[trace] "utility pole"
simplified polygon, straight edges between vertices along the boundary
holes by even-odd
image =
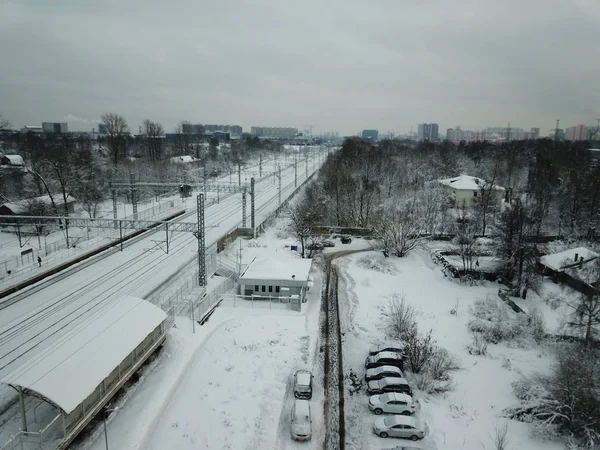
[[[263,153],[259,154],[259,178],[262,178],[262,154]]]
[[[246,220],[246,189],[244,188],[242,192],[242,227],[245,228],[246,228],[247,225]]]
[[[251,205],[251,227],[254,231],[255,227],[255,180],[253,176],[251,179],[250,189],[250,193],[251,199],[250,197]]]
[[[198,278],[199,286],[206,287],[206,275],[205,252],[205,232],[204,209],[204,197],[202,193],[197,196],[197,235],[196,235],[198,242],[198,270],[199,268]]]
[[[281,189],[282,191],[281,185],[282,187],[281,178],[281,167],[279,164],[278,169],[278,176],[279,180],[278,191],[278,204],[281,205]]]
[[[295,187],[297,187],[297,160],[295,157],[294,164],[294,179]]]
[[[241,162],[238,162],[238,186],[242,187],[241,186]]]
[[[557,141],[559,140],[559,119],[557,119],[556,122],[556,124],[554,140]]]

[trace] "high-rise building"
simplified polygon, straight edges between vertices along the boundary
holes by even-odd
[[[292,139],[298,137],[298,129],[290,127],[263,127],[251,126],[251,134],[260,137],[264,138],[277,139]]]
[[[378,138],[378,130],[374,129],[364,129],[366,130],[362,130],[362,135],[361,133],[362,138],[367,139],[377,140]]]
[[[59,134],[64,133],[68,133],[68,128],[67,123],[61,123],[43,122],[42,124],[42,128],[44,133],[54,133]]]
[[[539,138],[540,132],[540,128],[531,128],[530,131],[529,135],[529,139],[534,140],[540,139]]]
[[[438,135],[439,127],[437,123],[423,123],[418,125],[418,129],[417,136],[419,140],[436,141],[438,140]]]
[[[448,128],[446,132],[446,140],[451,141],[456,141],[456,130],[452,128]]]
[[[582,124],[573,126],[566,128],[565,133],[565,139],[572,141],[579,141],[586,140],[587,136],[586,135],[586,126]]]
[[[242,127],[238,125],[214,125],[210,124],[208,125],[204,125],[204,130],[208,132],[220,132],[229,133],[234,136],[241,136],[242,132]]]

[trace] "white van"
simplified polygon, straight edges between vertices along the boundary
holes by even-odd
[[[312,423],[310,411],[310,405],[308,400],[303,400],[297,399],[294,403],[291,414],[291,437],[295,440],[299,440],[306,441],[311,439],[312,435],[311,425]]]

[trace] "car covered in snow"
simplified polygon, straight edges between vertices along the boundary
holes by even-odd
[[[312,399],[312,376],[311,372],[304,370],[298,370],[294,376],[294,394],[295,398],[302,399]]]
[[[412,395],[412,391],[406,379],[398,377],[387,377],[380,380],[375,380],[368,382],[367,391],[368,395],[376,395],[391,392],[406,393],[404,394]]]
[[[410,416],[416,413],[417,408],[417,404],[410,395],[403,393],[391,392],[379,395],[374,395],[370,397],[368,406],[371,411],[378,415],[385,413],[390,414],[398,414]]]
[[[403,354],[404,347],[402,345],[398,344],[380,344],[378,345],[373,347],[369,350],[369,354],[371,355],[375,355],[381,352],[392,352],[396,353]]]
[[[426,425],[413,417],[411,417],[400,415],[389,415],[375,420],[373,427],[374,433],[383,438],[392,437],[406,438],[415,441],[425,438],[426,430]]]
[[[312,422],[310,410],[310,405],[308,400],[303,400],[299,399],[294,402],[291,415],[291,435],[294,440],[306,441],[311,439],[312,435]]]
[[[381,379],[385,377],[403,377],[402,371],[396,366],[392,366],[382,365],[384,366],[375,367],[367,370],[365,376],[365,380],[368,381],[377,380]]]
[[[323,241],[322,242],[323,246],[327,248],[334,247],[335,247],[335,242],[334,242],[330,240],[325,240]]]
[[[365,361],[365,368],[368,369],[376,367],[386,365],[395,366],[403,370],[403,359],[402,354],[394,352],[381,352],[374,355],[368,356]]]
[[[385,448],[381,450],[423,450],[422,448],[410,446],[395,446],[397,447],[389,448]]]

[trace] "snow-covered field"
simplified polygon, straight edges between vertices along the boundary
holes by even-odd
[[[502,425],[504,420],[500,416],[503,409],[518,403],[510,384],[521,373],[526,375],[536,371],[546,371],[551,363],[550,351],[535,345],[525,349],[505,344],[489,345],[487,357],[469,355],[466,348],[472,339],[467,327],[470,317],[469,306],[478,298],[496,295],[498,286],[490,282],[487,286],[467,287],[447,279],[424,251],[416,251],[401,259],[394,258],[386,259],[384,264],[392,266],[393,275],[367,269],[357,263],[365,254],[351,256],[340,260],[343,287],[340,291],[342,329],[344,333],[344,366],[346,374],[351,370],[364,377],[364,361],[370,346],[383,340],[385,335],[382,314],[391,295],[395,293],[405,293],[406,301],[419,310],[417,321],[421,333],[432,329],[435,340],[459,359],[461,369],[453,373],[455,388],[446,394],[439,395],[417,394],[422,406],[421,415],[430,428],[430,435],[414,446],[426,449],[493,449],[492,440],[497,425]],[[346,425],[347,449],[381,448],[404,444],[403,440],[390,438],[388,443],[371,432],[375,416],[367,409],[368,397],[364,389],[360,392],[346,397]],[[509,448],[535,450],[564,448],[558,443],[538,441],[531,437],[528,425],[510,420],[508,435],[510,442]],[[459,304],[457,315],[451,315],[450,310]],[[381,254],[369,253],[375,258],[380,258]]]

